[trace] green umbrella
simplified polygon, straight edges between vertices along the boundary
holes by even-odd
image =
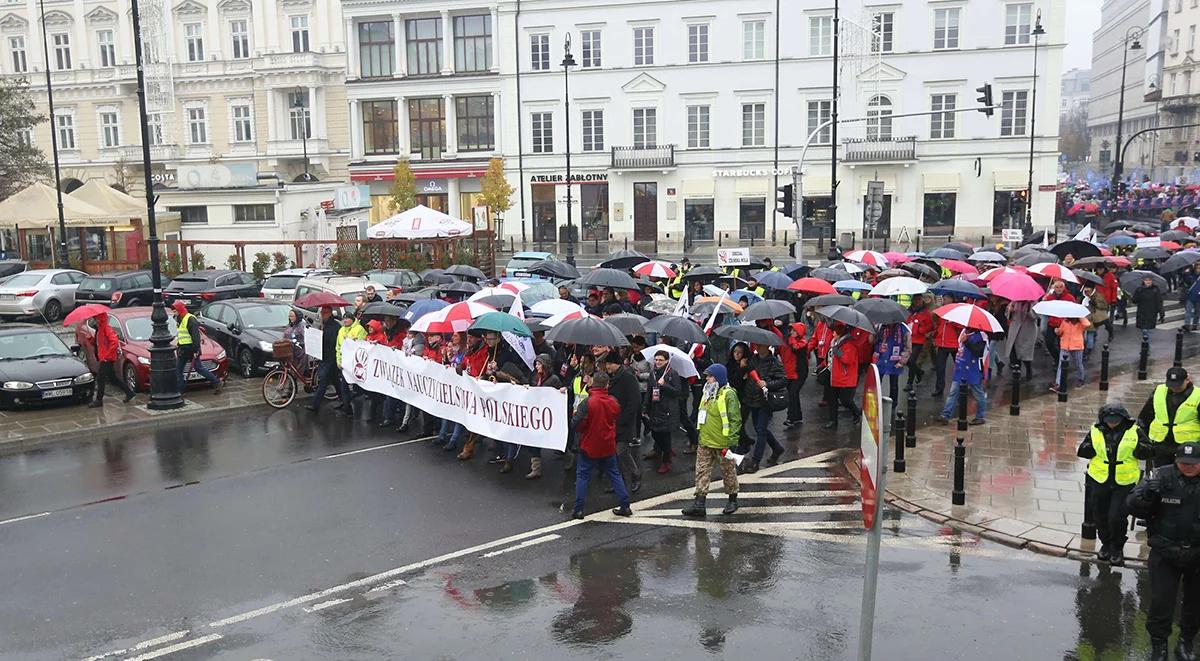
[[[467,331],[472,334],[477,334],[488,331],[501,332],[509,332],[522,337],[533,337],[530,329],[523,321],[508,313],[496,311],[486,313],[478,317]]]

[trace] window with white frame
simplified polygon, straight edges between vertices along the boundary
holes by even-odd
[[[815,132],[814,144],[830,144],[832,137],[832,126],[825,126],[817,133],[817,128],[832,118],[832,101],[826,100],[807,102],[807,132],[810,136]]]
[[[633,29],[634,45],[634,66],[649,66],[654,64],[654,27],[650,26],[636,27]]]
[[[274,222],[275,218],[275,205],[271,204],[241,204],[233,206],[234,223],[253,223]]]
[[[96,36],[99,59],[99,65],[102,67],[113,67],[117,64],[116,59],[114,33],[110,28],[96,31]]]
[[[1187,95],[1191,94],[1191,89],[1192,73],[1189,71],[1185,71],[1183,74],[1183,80],[1184,94]],[[1189,130],[1190,133],[1190,127]]]
[[[292,45],[292,52],[298,53],[310,51],[309,32],[309,16],[305,14],[290,16],[290,26]]]
[[[553,150],[553,130],[552,113],[548,112],[536,112],[531,114],[532,148],[532,153],[551,153]]]
[[[193,106],[185,108],[185,112],[188,134],[188,144],[201,145],[208,143],[208,123],[206,109],[204,106]]]
[[[1195,50],[1196,40],[1196,25],[1190,25],[1188,32],[1188,45],[1187,49],[1189,52]]]
[[[883,53],[889,53],[893,52],[894,42],[894,12],[878,12],[872,15],[872,52]]]
[[[33,147],[33,133],[31,128],[22,128],[17,130],[17,140],[20,145],[26,147]]]
[[[688,24],[688,63],[703,63],[709,61],[709,24]]]
[[[1177,73],[1171,73],[1169,80],[1169,88],[1171,96],[1177,94],[1177,86],[1178,78]]]
[[[24,36],[11,36],[8,40],[12,73],[24,73],[28,72],[25,42]]]
[[[765,103],[743,103],[742,108],[742,147],[760,147],[765,145]]]
[[[1017,91],[1006,91],[1002,93],[1001,114],[1001,136],[1025,136],[1027,129],[1027,108],[1028,92],[1024,90]]]
[[[292,140],[312,139],[311,123],[311,101],[307,90],[291,91],[287,95],[290,136]]]
[[[583,151],[588,152],[603,151],[605,147],[604,128],[604,114],[602,110],[583,110],[582,116]]]
[[[831,16],[816,16],[809,19],[810,34],[809,43],[809,55],[814,56],[830,56],[832,52],[832,42],[833,28]]]
[[[1179,53],[1181,41],[1181,33],[1180,29],[1173,29],[1171,37],[1171,54],[1175,55]]]
[[[638,148],[656,148],[657,125],[656,118],[657,114],[655,108],[635,108],[633,112],[633,147]]]
[[[706,149],[710,147],[710,105],[687,105],[687,146],[691,149]]]
[[[55,127],[57,132],[58,144],[58,148],[64,150],[71,150],[76,149],[74,114],[68,111],[57,111],[55,118]]]
[[[932,94],[931,99],[931,110],[936,114],[930,115],[930,139],[950,139],[955,137],[955,119],[956,115],[952,112],[938,112],[942,111],[953,111],[956,107],[956,94]]]
[[[581,60],[582,68],[599,68],[601,65],[601,31],[597,29],[583,30],[580,32],[581,48]]]
[[[961,8],[955,7],[936,9],[934,13],[934,50],[953,49],[958,49],[959,43]]]
[[[232,141],[240,143],[253,142],[253,130],[252,111],[250,103],[246,101],[239,100],[232,103],[230,107],[232,126]]]
[[[1033,10],[1033,3],[1016,3],[1007,5],[1005,11],[1005,32],[1004,45],[1024,45],[1030,43],[1031,37]]]
[[[99,120],[101,136],[101,145],[105,148],[115,148],[120,146],[120,135],[119,114],[114,110],[102,110],[99,114]]]
[[[150,146],[158,146],[164,143],[163,119],[161,113],[147,113],[147,131]]]
[[[231,52],[233,59],[245,59],[250,57],[248,20],[243,19],[230,21],[229,26],[232,47]]]
[[[766,20],[749,20],[742,23],[743,52],[743,60],[759,60],[765,58]]]
[[[545,71],[550,69],[550,42],[549,35],[544,33],[530,34],[531,69],[535,71]]]
[[[186,56],[188,62],[200,62],[204,60],[204,48],[203,25],[200,23],[189,23],[184,25],[185,34]]]
[[[70,70],[72,67],[72,63],[70,39],[69,33],[53,33],[52,39],[55,69],[60,71],[65,70]]]
[[[880,95],[876,95],[869,100],[867,112],[866,132],[868,140],[887,141],[892,139],[892,117],[893,112],[892,103],[888,97]]]

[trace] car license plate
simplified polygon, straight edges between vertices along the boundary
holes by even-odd
[[[15,295],[13,294],[0,294],[0,300],[15,300]]]
[[[191,371],[188,375],[187,379],[190,381],[204,380],[205,378],[203,375],[196,371]]]
[[[55,389],[43,391],[41,396],[44,399],[64,397],[68,397],[73,394],[73,390],[70,388],[63,388],[59,389]]]

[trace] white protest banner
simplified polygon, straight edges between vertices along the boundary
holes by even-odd
[[[305,353],[309,356],[317,360],[322,360],[322,331],[317,328],[305,328],[304,335]]]
[[[1157,236],[1150,237],[1136,237],[1136,244],[1137,248],[1154,247],[1161,247],[1161,238]]]
[[[342,370],[347,383],[409,403],[436,417],[463,424],[468,430],[501,441],[559,451],[565,451],[569,419],[566,394],[553,388],[529,387],[483,381],[459,374],[453,369],[428,360],[404,355],[401,351],[381,345],[355,340],[345,340],[342,349]]]
[[[717,250],[717,263],[718,267],[738,266],[745,266],[750,264],[750,253],[749,248],[741,247],[743,248],[721,248]]]

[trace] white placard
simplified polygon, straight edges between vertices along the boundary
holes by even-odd
[[[322,360],[322,345],[323,335],[321,330],[316,328],[305,328],[304,333],[305,353],[309,356],[317,360]]]
[[[745,266],[750,264],[750,255],[749,248],[719,248],[717,251],[717,264],[720,267],[733,266]]]
[[[1002,242],[1020,243],[1023,239],[1023,234],[1021,229],[1002,229]]]
[[[1151,237],[1138,237],[1136,240],[1136,244],[1137,248],[1154,247],[1161,247],[1161,238],[1157,236]]]

